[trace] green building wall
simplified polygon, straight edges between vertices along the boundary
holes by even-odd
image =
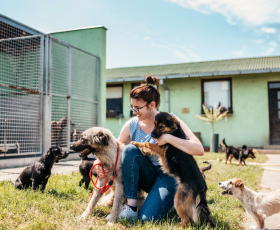
[[[106,78],[105,74],[106,68],[106,28],[102,26],[98,27],[82,28],[81,29],[56,32],[50,33],[50,35],[56,38],[66,42],[77,47],[89,52],[99,57],[100,59],[100,65],[99,72],[100,70],[99,89],[99,125],[105,127],[106,125]]]
[[[215,132],[219,134],[219,141],[226,137],[226,142],[230,145],[241,146],[245,144],[251,147],[262,147],[269,144],[269,112],[268,89],[268,82],[279,81],[280,77],[280,73],[265,73],[261,74],[249,74],[226,76],[219,77],[219,79],[232,77],[232,99],[233,115],[228,115],[225,121],[225,117],[214,124]],[[210,147],[210,136],[213,128],[204,121],[197,118],[196,115],[201,113],[201,79],[208,79],[206,78],[182,78],[180,79],[167,79],[163,82],[169,87],[170,99],[170,112],[172,112],[185,122],[193,132],[201,132],[202,141],[204,146]],[[124,116],[120,126],[118,120],[114,118],[107,118],[107,123],[106,127],[112,131],[117,138],[120,131],[125,122],[130,119],[129,114],[129,110],[126,106],[130,103],[128,95],[131,88],[131,82],[125,82],[123,89],[123,108]],[[165,110],[164,95],[164,90],[160,86],[161,100],[160,112]],[[189,114],[182,114],[182,108],[190,108]]]

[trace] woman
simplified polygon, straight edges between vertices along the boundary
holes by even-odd
[[[119,137],[119,141],[126,144],[122,158],[122,172],[125,190],[125,198],[127,198],[127,203],[120,212],[119,218],[137,220],[138,218],[142,221],[158,220],[162,217],[166,216],[174,205],[174,199],[176,192],[176,182],[174,178],[162,172],[156,156],[146,156],[135,146],[129,143],[132,141],[156,143],[160,146],[168,143],[183,151],[187,154],[201,156],[205,154],[201,143],[184,122],[177,117],[182,128],[189,140],[180,139],[169,134],[163,134],[159,139],[153,139],[150,134],[154,128],[155,117],[158,113],[158,108],[160,104],[160,93],[154,86],[159,84],[158,79],[149,75],[141,85],[131,90],[130,95],[131,103],[130,108],[136,116],[126,122],[121,131]],[[137,198],[137,192],[138,186],[148,194],[138,216],[138,211],[136,206]],[[103,176],[100,166],[97,170],[98,175]]]

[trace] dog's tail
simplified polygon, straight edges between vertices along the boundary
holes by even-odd
[[[247,146],[245,145],[243,145],[242,148],[242,150],[247,150]]]
[[[212,166],[210,162],[208,161],[203,161],[203,163],[207,163],[209,165],[200,169],[200,170],[204,172],[211,169],[211,165]]]
[[[216,226],[211,216],[211,213],[207,204],[206,198],[205,200],[206,193],[205,196],[202,196],[202,194],[200,194],[200,201],[196,208],[198,217],[198,221],[199,219],[200,223],[204,221],[208,224],[213,228],[217,227]]]

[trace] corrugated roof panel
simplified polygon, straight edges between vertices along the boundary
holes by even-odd
[[[149,74],[154,75],[167,75],[190,74],[213,73],[235,71],[249,71],[271,69],[280,69],[280,56],[275,56],[273,57],[266,57],[252,58],[236,59],[224,60],[201,62],[186,63],[150,66],[145,66],[131,67],[121,68],[107,69],[106,72],[107,79],[121,78],[138,77],[143,77]]]

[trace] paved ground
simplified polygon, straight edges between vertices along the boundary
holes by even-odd
[[[280,166],[264,166],[265,169],[263,175],[261,183],[261,187],[263,188],[262,192],[268,192],[272,190],[280,190],[280,172]],[[280,229],[278,226],[280,223],[280,213],[267,218],[266,217],[265,223],[266,227],[270,230],[273,230]],[[269,165],[280,165],[280,155],[267,154],[268,158],[269,158],[267,162],[264,164]],[[246,218],[248,219],[247,223],[245,225],[245,229],[249,229],[249,226],[254,225],[255,225],[253,221],[252,221],[250,217]],[[276,171],[266,170],[267,169],[279,170],[279,171]]]
[[[59,173],[57,174],[65,173],[69,173],[77,171],[79,171],[79,166],[81,162],[81,160],[71,160],[69,161],[62,161],[58,163],[55,163],[52,169],[52,174]],[[0,169],[0,181],[4,180],[8,180],[10,179],[14,182],[26,166],[23,167],[11,168],[4,169]]]

